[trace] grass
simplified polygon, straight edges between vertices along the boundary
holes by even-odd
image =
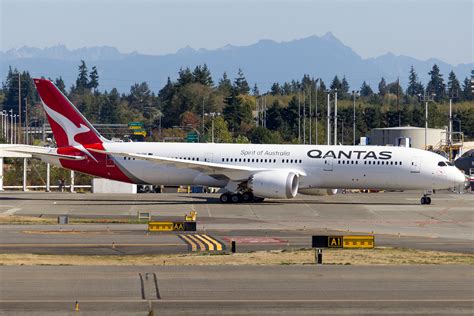
[[[215,253],[193,253],[170,255],[111,255],[105,256],[73,255],[49,255],[27,254],[0,254],[0,265],[126,265],[170,265],[174,266],[197,265],[201,266],[214,265],[309,265],[315,263],[315,252],[311,249],[296,249],[283,251],[279,250],[265,251],[258,251],[250,253],[243,253],[219,255]],[[382,248],[353,250],[345,249],[333,249],[325,250],[323,254],[323,263],[337,265],[407,265],[411,264],[438,265],[448,264],[453,265],[474,265],[474,254],[458,253],[398,248]]]

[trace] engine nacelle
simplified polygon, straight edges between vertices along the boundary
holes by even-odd
[[[299,180],[298,175],[292,172],[284,171],[262,171],[254,174],[248,182],[248,186],[253,192],[255,196],[267,198],[294,198],[298,191]]]

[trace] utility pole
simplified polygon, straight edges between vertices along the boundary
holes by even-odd
[[[330,145],[331,127],[330,124],[330,91],[327,91],[327,145]]]
[[[19,123],[20,128],[21,126],[21,91],[21,75],[22,74],[18,73],[18,90],[19,88],[18,95],[18,109]],[[19,144],[21,141],[21,137],[19,137]],[[19,133],[20,135],[18,136],[21,136],[21,133]]]
[[[306,110],[306,91],[302,90],[304,91],[303,96],[303,144],[306,144]]]
[[[301,113],[300,96],[300,87],[298,90],[298,115],[299,113],[298,120],[298,143],[301,144]]]
[[[318,145],[318,89],[319,77],[316,81],[316,85],[315,90],[316,90],[315,101],[315,144]]]
[[[425,102],[425,151],[427,148],[427,139],[428,121],[428,102],[433,101],[436,94],[427,95],[425,90],[425,92],[424,95],[419,94],[420,100],[423,102]]]
[[[25,98],[25,141],[24,143],[28,145],[29,145],[29,124],[28,107],[28,100],[29,99]]]
[[[356,107],[355,109],[356,94],[360,93],[358,92],[360,91],[354,91],[354,90],[352,91],[353,95],[353,145],[356,145]]]
[[[309,143],[311,146],[312,142],[312,101],[312,84],[311,82],[309,97]]]
[[[336,88],[334,95],[334,105],[335,103],[334,112],[334,145],[337,145],[337,117],[338,119],[337,110],[337,90]]]
[[[10,144],[13,144],[13,130],[14,126],[13,121],[13,110],[10,110]]]
[[[398,124],[399,128],[401,125],[401,114],[399,104],[399,92],[400,88],[399,81],[399,77],[397,77],[397,103],[398,119]]]

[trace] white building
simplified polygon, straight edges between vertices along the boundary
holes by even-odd
[[[399,146],[405,139],[409,139],[410,147],[422,149],[425,149],[425,128],[407,126],[405,127],[375,128],[370,131],[369,136],[369,145],[388,145]],[[438,147],[441,141],[441,139],[446,137],[446,131],[443,129],[437,129],[427,128],[427,146]]]

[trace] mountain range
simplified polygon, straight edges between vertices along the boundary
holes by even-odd
[[[304,74],[323,79],[327,86],[336,74],[341,78],[345,76],[352,89],[359,89],[364,79],[375,91],[382,76],[389,82],[394,82],[399,76],[402,86],[407,86],[409,69],[413,65],[424,85],[429,79],[428,73],[436,62],[445,78],[452,69],[461,82],[474,68],[474,63],[451,65],[438,59],[420,60],[412,57],[387,53],[375,58],[364,59],[329,32],[320,37],[314,36],[283,42],[276,42],[272,40],[261,40],[248,46],[237,46],[229,45],[213,50],[185,47],[172,54],[160,55],[147,55],[136,52],[130,53],[121,53],[118,49],[109,46],[91,47],[69,50],[64,44],[42,49],[24,46],[18,49],[12,49],[0,53],[0,75],[6,76],[9,66],[21,71],[28,70],[32,76],[43,76],[55,79],[61,75],[67,86],[72,86],[77,76],[80,60],[85,60],[88,67],[97,66],[99,73],[100,90],[110,90],[115,87],[122,92],[128,92],[133,83],[146,81],[156,93],[166,82],[168,77],[175,79],[180,68],[188,67],[193,68],[197,65],[206,63],[211,71],[216,83],[226,70],[229,78],[234,78],[239,68],[243,70],[247,79],[252,86],[256,82],[261,91],[265,91],[275,82],[282,82],[301,79]]]

